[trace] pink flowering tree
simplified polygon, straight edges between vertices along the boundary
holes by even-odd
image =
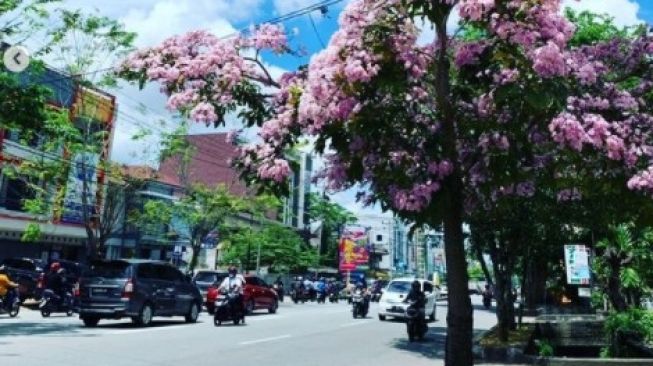
[[[504,197],[531,198],[539,190],[560,186],[552,193],[564,201],[575,200],[584,194],[573,178],[580,172],[601,182],[612,176],[608,168],[595,177],[585,165],[617,168],[616,181],[634,191],[653,193],[653,170],[646,165],[650,155],[646,108],[650,87],[647,81],[650,44],[647,38],[573,48],[574,26],[560,13],[560,0],[436,0],[353,0],[340,15],[340,26],[325,49],[312,57],[309,66],[273,79],[260,58],[261,52],[285,52],[290,50],[282,28],[265,24],[237,37],[221,39],[205,32],[194,32],[167,40],[162,45],[137,52],[124,63],[122,74],[130,80],[158,82],[168,97],[168,107],[202,123],[220,125],[228,112],[237,112],[246,126],[260,125],[260,141],[242,148],[237,164],[246,180],[260,182],[264,187],[283,192],[290,169],[287,152],[301,136],[314,136],[317,151],[325,155],[326,167],[319,175],[333,191],[361,186],[359,199],[367,204],[376,202],[402,217],[418,223],[444,227],[448,275],[449,301],[446,365],[472,365],[472,315],[462,230],[464,216],[498,207]],[[453,39],[447,34],[447,21],[452,11],[459,11],[466,35]],[[434,25],[436,35],[430,44],[418,44],[420,18]]]

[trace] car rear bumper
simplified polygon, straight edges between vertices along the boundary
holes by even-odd
[[[101,303],[95,303],[81,302],[79,310],[80,317],[93,317],[117,319],[124,317],[138,316],[138,311],[131,309],[129,302]]]

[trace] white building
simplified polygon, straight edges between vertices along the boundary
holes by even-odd
[[[393,256],[391,255],[393,243],[394,225],[394,218],[380,215],[360,215],[358,219],[357,225],[365,226],[369,228],[370,260],[370,268],[376,270],[388,271],[392,270],[393,264]]]

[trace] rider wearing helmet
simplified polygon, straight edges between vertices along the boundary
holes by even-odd
[[[65,279],[63,276],[63,270],[59,262],[53,262],[50,267],[50,271],[46,277],[46,288],[50,290],[57,296],[61,298],[65,297]]]
[[[234,266],[230,266],[228,271],[228,275],[222,282],[218,289],[219,290],[225,290],[229,292],[234,291],[237,295],[233,300],[234,311],[244,312],[243,297],[244,287],[246,283],[244,277],[238,273],[238,269]]]
[[[13,303],[14,299],[14,293],[13,289],[17,288],[19,285],[11,281],[9,277],[5,266],[0,264],[0,299],[7,300],[8,305],[9,304]]]
[[[419,281],[416,280],[411,283],[411,289],[405,299],[405,302],[416,302],[415,306],[423,312],[426,305],[426,298],[424,294],[421,290],[421,285]]]

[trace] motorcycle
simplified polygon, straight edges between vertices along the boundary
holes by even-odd
[[[486,308],[484,309],[488,309],[491,307],[492,295],[489,291],[486,291],[482,293],[483,299],[483,306]]]
[[[339,300],[337,291],[332,291],[329,296],[329,302],[332,303],[338,303]]]
[[[370,301],[375,302],[379,302],[381,297],[382,293],[381,291],[375,291],[374,293],[373,291]]]
[[[416,302],[411,302],[406,310],[407,326],[407,330],[409,341],[412,342],[417,339],[421,341],[424,337],[428,329],[424,316],[423,312],[416,306]]]
[[[8,295],[4,299],[0,298],[0,314],[6,313],[12,318],[17,316],[20,310],[20,304],[19,293],[17,289],[12,289],[13,300],[8,302]]]
[[[298,302],[304,303],[308,300],[310,300],[310,294],[309,290],[303,289],[299,289],[297,290],[292,290],[291,295],[292,300],[295,304],[300,303]]]
[[[239,311],[235,310],[236,305],[236,301],[240,301],[240,295],[234,292],[229,292],[221,290],[215,302],[214,323],[215,326],[219,326],[226,321],[232,321],[234,325],[238,325],[242,322],[244,325],[245,321],[245,314],[242,305],[240,306],[241,310]]]
[[[66,292],[63,297],[56,295],[51,289],[47,289],[43,291],[43,292],[41,301],[39,305],[40,312],[43,317],[49,317],[53,313],[65,313],[68,317],[72,316],[74,312],[74,308],[73,297],[70,292]]]
[[[318,291],[316,300],[318,304],[320,303],[325,304],[326,302],[326,292],[322,291]]]
[[[368,309],[367,309],[365,296],[362,291],[358,290],[353,293],[352,298],[352,310],[353,318],[355,319],[359,317],[366,318]]]
[[[279,302],[283,302],[284,300],[284,289],[282,285],[275,284],[274,283],[273,288],[277,295]]]

